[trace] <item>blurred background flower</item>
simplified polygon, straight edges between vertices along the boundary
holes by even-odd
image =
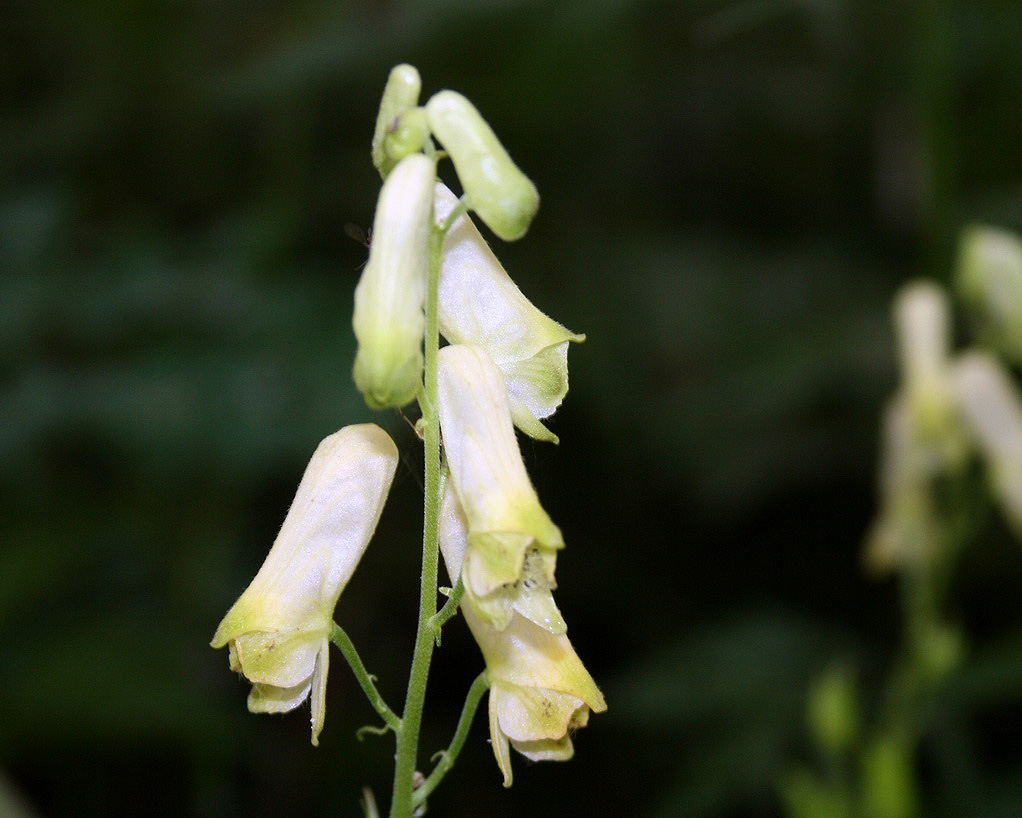
[[[1022,228],[1021,5],[1001,2],[890,4],[867,0],[592,0],[588,2],[437,0],[147,3],[106,0],[6,2],[0,46],[0,682],[0,809],[49,816],[191,815],[354,814],[361,784],[388,790],[391,740],[354,741],[353,730],[374,718],[350,674],[338,663],[328,692],[331,721],[313,750],[304,717],[256,718],[245,712],[246,684],[207,646],[218,619],[258,569],[280,525],[312,446],[343,425],[372,419],[353,384],[352,294],[366,250],[344,236],[344,223],[371,224],[380,181],[368,155],[379,96],[392,65],[406,60],[421,70],[424,98],[447,86],[471,98],[543,197],[527,237],[495,250],[528,299],[589,339],[572,351],[571,392],[550,425],[561,447],[521,442],[534,484],[569,545],[558,564],[558,602],[572,626],[571,639],[611,703],[566,765],[519,765],[514,788],[502,791],[481,719],[430,812],[439,816],[532,815],[599,800],[607,815],[781,816],[779,782],[791,759],[811,751],[803,719],[810,682],[843,656],[856,669],[860,699],[869,703],[898,646],[900,614],[893,582],[864,578],[858,553],[872,514],[880,409],[897,382],[887,304],[909,277],[949,278],[958,227],[966,221]],[[949,603],[970,640],[968,657],[933,704],[917,772],[927,816],[1014,816],[1022,813],[1022,768],[1013,720],[1022,708],[1022,551],[996,518],[961,562]],[[379,415],[406,458],[375,540],[336,612],[390,701],[401,700],[415,619],[421,495],[417,438],[397,411]],[[470,634],[453,622],[436,657],[422,753],[446,746],[466,689],[482,667]]]

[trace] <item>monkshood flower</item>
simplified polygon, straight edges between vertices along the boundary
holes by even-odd
[[[214,649],[229,645],[231,670],[240,671],[254,685],[247,702],[251,712],[283,713],[292,710],[311,695],[312,744],[316,745],[324,723],[330,635],[334,608],[375,530],[399,457],[391,438],[374,423],[348,426],[323,440],[313,454],[279,533],[259,572],[219,625],[211,643]]]
[[[956,280],[958,290],[975,317],[979,332],[985,340],[1016,362],[1022,361],[1022,240],[1012,232],[994,227],[975,225],[963,231],[960,247]]]
[[[911,282],[896,297],[893,314],[901,378],[899,389],[885,412],[880,465],[880,509],[869,535],[865,556],[868,565],[879,571],[917,566],[934,558],[943,541],[934,513],[936,481],[964,466],[967,449],[954,399],[949,353],[950,343],[950,312],[943,289],[929,282]]]
[[[571,332],[536,308],[521,292],[504,269],[468,215],[463,214],[455,220],[444,238],[442,264],[440,272],[438,316],[440,331],[452,344],[469,344],[483,347],[503,373],[507,383],[512,417],[516,426],[532,438],[557,442],[557,438],[540,421],[555,412],[568,390],[567,352],[569,342],[582,342],[586,336]],[[458,199],[443,183],[436,183],[434,218],[441,225],[457,205]]]
[[[470,101],[457,92],[446,90],[434,95],[425,105],[429,127],[433,135],[440,141],[452,160],[470,207],[497,236],[507,241],[515,240],[525,234],[539,206],[539,195],[534,185],[512,161],[492,130]]]
[[[564,546],[561,532],[542,508],[522,462],[508,406],[507,389],[499,369],[480,347],[452,344],[440,350],[438,361],[438,410],[444,449],[450,472],[450,482],[467,519],[468,552],[464,564],[465,588],[477,601],[480,608],[499,630],[507,626],[513,611],[509,596],[518,582],[536,582],[552,589],[557,550]],[[561,626],[552,620],[548,627],[558,630]]]
[[[556,630],[542,626],[516,608],[505,627],[497,628],[480,608],[466,583],[460,608],[483,654],[490,682],[489,701],[489,721],[492,747],[506,787],[512,785],[511,747],[533,761],[571,759],[574,750],[570,734],[574,729],[586,726],[590,712],[606,711],[604,697],[572,647],[558,612],[560,627]],[[456,582],[465,559],[472,549],[466,517],[454,492],[448,487],[441,512],[440,545],[451,581]],[[532,595],[548,597],[550,606],[556,611],[548,588]],[[518,588],[519,593],[529,595],[529,589],[523,585]]]
[[[1000,503],[1009,521],[1018,533],[1022,533],[1022,399],[1003,366],[986,353],[976,351],[963,354],[955,364],[953,375],[956,396],[970,436],[985,459],[993,493]]]
[[[420,75],[416,68],[407,64],[399,64],[391,70],[382,96],[372,141],[371,154],[373,162],[384,179],[403,156],[401,151],[388,150],[389,139],[400,126],[401,119],[409,112],[417,108],[421,85]],[[409,141],[402,138],[401,143]]]
[[[384,182],[375,215],[370,256],[354,294],[353,328],[359,345],[354,367],[354,380],[372,409],[403,406],[414,398],[421,384],[423,360],[422,347],[424,328],[423,308],[428,264],[435,168],[434,161],[421,154],[414,154],[401,160]]]

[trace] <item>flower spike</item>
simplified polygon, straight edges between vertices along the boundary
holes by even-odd
[[[323,440],[312,456],[278,536],[257,575],[221,622],[211,642],[214,649],[229,645],[231,669],[242,672],[254,685],[247,702],[250,711],[276,713],[291,711],[311,695],[312,744],[316,745],[325,719],[325,692],[329,655],[328,649],[334,609],[341,593],[351,577],[375,529],[396,468],[398,453],[390,437],[374,423],[349,426]]]

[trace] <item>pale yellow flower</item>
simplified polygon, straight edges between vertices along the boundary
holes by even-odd
[[[507,590],[526,578],[553,588],[556,551],[564,546],[561,532],[542,508],[522,461],[511,419],[506,386],[500,371],[482,348],[452,344],[440,350],[438,361],[438,407],[444,450],[450,470],[450,481],[467,521],[469,550],[465,560],[465,584],[498,629],[506,626],[512,616]]]
[[[489,720],[492,747],[506,787],[512,785],[511,747],[533,761],[570,759],[574,751],[570,732],[586,725],[590,712],[606,711],[604,697],[576,654],[565,632],[566,628],[553,602],[549,588],[529,587],[527,583],[518,583],[514,590],[522,602],[512,598],[510,618],[504,628],[498,628],[481,608],[467,583],[461,603],[461,610],[484,656],[490,681]],[[451,580],[455,582],[465,559],[472,547],[467,521],[452,490],[448,487],[441,514],[440,545]],[[551,610],[556,613],[557,627],[549,627],[535,621]]]
[[[455,220],[444,239],[439,284],[438,316],[440,331],[450,343],[481,346],[501,370],[507,383],[512,417],[516,426],[531,437],[556,442],[557,438],[540,421],[555,412],[568,390],[567,352],[569,342],[582,342],[586,336],[571,332],[536,308],[522,293],[504,269],[468,215],[464,214]],[[457,198],[444,184],[436,183],[434,214],[437,224],[442,224],[457,204]]]
[[[316,745],[325,718],[325,689],[329,660],[329,639],[336,602],[356,567],[376,527],[398,460],[397,448],[386,433],[373,423],[346,427],[322,441],[311,458],[277,538],[255,578],[220,623],[211,643],[214,649],[229,645],[231,669],[239,671],[254,684],[247,703],[251,712],[288,712],[311,696],[312,743]]]

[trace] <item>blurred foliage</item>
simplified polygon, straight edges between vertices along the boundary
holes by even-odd
[[[553,424],[561,450],[522,446],[546,506],[567,537],[558,595],[579,653],[606,690],[610,710],[579,735],[571,765],[521,765],[513,790],[502,792],[480,718],[431,815],[537,815],[598,799],[607,815],[780,816],[778,785],[788,760],[812,753],[803,724],[807,687],[838,656],[854,657],[864,702],[878,690],[900,637],[894,588],[861,577],[858,550],[870,516],[879,409],[894,380],[887,316],[889,296],[912,274],[946,275],[957,225],[966,220],[1022,227],[1022,143],[1017,102],[1022,5],[1004,2],[887,4],[874,0],[665,0],[364,2],[5,0],[0,38],[0,682],[0,806],[46,816],[355,814],[361,784],[386,793],[390,743],[352,736],[372,715],[341,665],[332,676],[323,746],[310,748],[304,718],[249,716],[245,685],[207,645],[215,625],[262,561],[315,443],[344,424],[370,418],[351,383],[350,295],[366,252],[343,234],[344,222],[370,224],[379,180],[367,157],[377,99],[390,66],[408,60],[426,79],[471,97],[544,198],[531,233],[500,255],[532,300],[589,340],[572,351],[572,391]],[[949,603],[973,639],[966,660],[932,703],[919,771],[927,816],[1017,816],[1022,810],[1016,719],[1022,703],[1022,551],[996,523],[963,561]],[[400,698],[414,618],[418,536],[416,440],[399,414],[383,417],[408,459],[375,542],[336,612],[390,699]],[[438,657],[422,749],[444,747],[464,692],[481,665],[474,645],[451,628]]]

